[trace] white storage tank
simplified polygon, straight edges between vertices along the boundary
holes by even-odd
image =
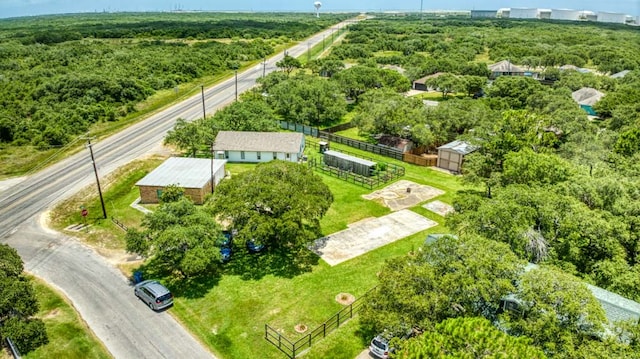
[[[538,9],[536,8],[511,8],[510,11],[509,18],[516,19],[537,19],[538,17]]]
[[[555,20],[577,21],[580,20],[580,16],[581,12],[576,10],[566,9],[552,9],[550,19]]]
[[[597,21],[599,22],[610,23],[618,23],[625,24],[626,22],[627,15],[626,14],[618,13],[602,12],[598,12],[597,15]]]

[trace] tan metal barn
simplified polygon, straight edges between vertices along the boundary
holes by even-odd
[[[213,192],[214,187],[225,177],[225,166],[227,160],[195,158],[185,158],[173,157],[168,159],[142,179],[136,183],[140,192],[141,203],[159,203],[159,199],[164,188],[171,185],[175,185],[184,188],[184,194],[192,200],[196,204],[203,204],[206,195]]]
[[[464,160],[464,156],[476,150],[478,148],[464,141],[457,140],[436,148],[439,150],[438,151],[437,167],[445,169],[453,172],[460,173],[462,169],[462,165]]]

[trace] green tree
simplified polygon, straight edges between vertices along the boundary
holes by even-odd
[[[460,78],[460,89],[467,93],[468,96],[473,96],[473,95],[481,92],[487,84],[487,77],[467,75]]]
[[[11,338],[21,353],[25,354],[47,343],[48,339],[44,324],[40,319],[33,317],[38,311],[38,305],[32,285],[23,274],[23,263],[17,252],[6,244],[0,244],[0,341],[4,342],[7,337]]]
[[[540,185],[554,184],[568,180],[571,173],[571,168],[568,163],[557,156],[551,154],[537,153],[528,148],[524,148],[519,151],[506,154],[504,158],[503,171],[501,179],[503,185],[513,184]]]
[[[164,140],[164,144],[170,144],[174,145],[180,149],[189,153],[192,157],[196,157],[197,150],[201,148],[203,144],[210,143],[213,135],[209,129],[204,125],[204,121],[201,119],[190,122],[179,117],[173,130],[170,130]]]
[[[426,331],[433,329],[437,323],[448,318],[466,316],[483,316],[490,319],[495,318],[498,312],[500,299],[515,290],[513,285],[524,264],[505,245],[492,241],[475,237],[457,239],[451,236],[444,236],[432,243],[426,244],[413,256],[394,259],[386,263],[378,277],[378,282],[362,312],[360,321],[366,334],[375,334],[386,330],[400,337],[411,327]]]
[[[301,63],[298,59],[287,54],[283,57],[283,59],[277,62],[276,65],[279,69],[280,68],[289,76],[293,70],[303,67]]]
[[[371,135],[380,133],[407,138],[411,138],[415,128],[421,127],[425,128],[424,123],[426,116],[426,111],[422,102],[414,98],[406,97],[390,89],[384,89],[373,90],[362,95],[358,108],[358,112],[352,121],[359,129],[361,133]],[[422,138],[417,139],[419,144],[430,144],[431,142],[422,142],[434,140],[431,135],[424,133]]]
[[[620,136],[615,144],[614,150],[615,152],[625,156],[631,156],[640,151],[640,129],[636,128],[632,128],[620,134]]]
[[[459,317],[444,320],[436,325],[434,330],[400,343],[397,351],[393,357],[397,359],[417,359],[438,358],[443,359],[466,358],[506,358],[539,359],[546,358],[545,354],[538,348],[531,344],[531,339],[524,336],[514,337],[501,331],[485,318],[471,317]]]
[[[338,83],[347,96],[357,101],[359,96],[372,89],[384,87],[390,88],[397,92],[404,92],[410,89],[410,84],[407,78],[392,70],[380,69],[373,67],[358,65],[339,72],[332,79]]]
[[[529,97],[543,89],[542,85],[536,80],[529,77],[519,76],[499,76],[487,90],[487,95],[490,97],[506,99],[513,109],[520,109],[524,108]]]
[[[306,65],[316,74],[326,77],[331,77],[345,68],[344,62],[334,57],[328,57],[324,58],[313,60]]]
[[[455,92],[462,88],[463,83],[455,74],[445,73],[428,79],[426,84],[431,87],[442,93],[442,97],[446,98],[449,93]]]
[[[532,339],[534,344],[542,348],[550,356],[565,357],[572,358],[575,350],[584,342],[604,333],[604,326],[606,322],[605,314],[599,302],[593,296],[590,290],[578,279],[572,276],[551,268],[542,267],[526,272],[520,279],[515,297],[522,302],[525,312],[524,316],[519,315],[508,311],[503,318],[503,325],[510,334],[518,336],[524,335]]]
[[[214,134],[221,130],[226,131],[246,131],[273,132],[278,130],[279,126],[274,112],[272,109],[260,95],[255,94],[242,97],[240,101],[232,103],[218,111],[204,122],[204,125]]]
[[[258,244],[266,245],[267,251],[281,253],[295,253],[307,251],[306,245],[321,236],[320,221],[334,199],[329,189],[310,168],[294,163],[275,160],[270,162],[257,165],[254,170],[241,173],[222,183],[217,187],[214,195],[207,204],[213,213],[221,219],[229,222],[238,233],[236,237],[242,242],[251,240]]]
[[[306,75],[299,75],[279,83],[270,89],[268,100],[272,105],[276,112],[286,118],[299,123],[315,126],[326,125],[339,121],[346,113],[346,101],[344,95],[336,83],[316,76]]]
[[[143,230],[129,229],[126,235],[126,247],[127,251],[154,258],[164,265],[171,272],[175,271],[184,277],[191,277],[208,273],[215,268],[215,264],[221,261],[219,245],[223,239],[222,231],[212,215],[208,213],[202,208],[196,207],[191,200],[184,196],[175,201],[164,202],[153,212],[146,215],[142,222]]]

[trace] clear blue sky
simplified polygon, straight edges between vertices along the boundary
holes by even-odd
[[[230,10],[253,11],[313,11],[313,0],[236,0],[230,1],[212,0],[30,0],[0,0],[0,18],[61,13],[116,11],[165,11],[178,9],[187,10],[200,10],[217,11]],[[640,0],[483,0],[442,0],[438,2],[431,0],[423,0],[423,9],[428,10],[450,10],[495,9],[507,7],[546,8],[560,8],[580,10],[604,11],[624,13],[636,16],[640,14]],[[341,11],[345,10],[356,11],[406,10],[418,11],[420,7],[420,0],[325,0],[322,7],[322,11]]]

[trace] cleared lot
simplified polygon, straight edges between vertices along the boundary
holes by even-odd
[[[316,240],[310,249],[332,266],[353,258],[380,247],[437,225],[438,223],[409,210],[401,210],[382,217],[366,219],[351,224],[348,229],[330,235]]]

